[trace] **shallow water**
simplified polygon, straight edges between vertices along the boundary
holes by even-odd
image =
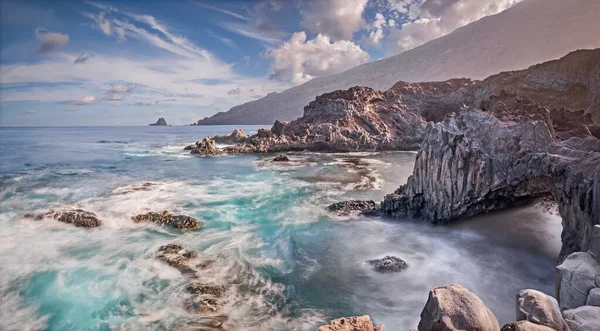
[[[412,170],[415,153],[293,153],[289,164],[272,164],[273,155],[248,155],[207,158],[190,156],[182,147],[205,136],[231,132],[233,127],[0,128],[0,330],[207,330],[214,317],[187,311],[185,287],[191,279],[156,259],[156,248],[167,243],[178,243],[200,252],[201,261],[215,261],[198,275],[200,281],[228,286],[220,314],[226,330],[312,330],[327,320],[341,316],[370,314],[376,323],[384,323],[390,331],[416,328],[429,288],[456,282],[476,292],[504,324],[514,318],[514,296],[520,288],[535,288],[552,294],[554,267],[560,246],[560,217],[535,207],[524,207],[477,217],[440,228],[406,218],[397,220],[333,217],[323,209],[332,202],[353,198],[379,200],[406,180]],[[105,224],[99,229],[81,229],[54,221],[34,221],[21,218],[25,214],[63,206],[78,207],[96,213]],[[134,224],[129,218],[142,212],[166,210],[199,218],[205,226],[199,231],[180,231],[148,224]],[[411,267],[399,274],[377,274],[363,261],[391,254],[406,260]],[[122,190],[148,182],[156,184],[150,190],[121,195]],[[259,127],[245,127],[246,132],[256,131]]]

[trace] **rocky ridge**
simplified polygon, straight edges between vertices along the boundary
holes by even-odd
[[[239,129],[226,136],[208,137],[185,148],[193,154],[211,156],[225,154],[268,153],[308,150],[313,151],[344,152],[355,151],[418,150],[425,136],[427,122],[438,122],[466,107],[483,110],[505,121],[515,116],[515,111],[543,117],[555,132],[556,138],[561,140],[592,135],[600,136],[600,126],[594,121],[600,117],[600,49],[575,51],[559,59],[536,65],[524,70],[500,73],[480,81],[468,79],[453,79],[442,82],[408,83],[399,81],[386,91],[377,91],[367,87],[353,87],[347,90],[340,90],[320,95],[305,107],[303,116],[291,122],[276,121],[270,129],[260,129],[255,135],[249,136]],[[216,143],[235,145],[218,148]]]

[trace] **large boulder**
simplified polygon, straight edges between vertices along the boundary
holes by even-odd
[[[517,321],[525,320],[536,324],[545,326],[557,331],[569,331],[569,329],[561,314],[560,308],[556,299],[539,291],[530,289],[529,289],[519,291],[516,298],[516,317]]]
[[[132,216],[132,220],[137,223],[144,222],[150,222],[161,225],[167,225],[176,228],[181,229],[198,228],[202,226],[202,223],[196,219],[192,217],[184,215],[173,215],[166,210],[161,213],[150,212],[145,214],[140,214],[133,217]]]
[[[556,267],[557,274],[556,285],[556,292],[561,310],[565,310],[577,308],[586,304],[588,295],[591,289],[596,287],[600,287],[600,263],[590,254],[583,252],[577,252],[567,256],[565,260]]]
[[[96,214],[80,209],[66,209],[62,210],[51,210],[45,213],[39,214],[26,214],[24,218],[31,218],[37,220],[41,220],[47,218],[52,218],[61,222],[74,225],[76,227],[80,227],[91,228],[98,227],[102,225],[102,221],[97,218]]]
[[[549,327],[537,324],[527,321],[520,321],[508,324],[507,324],[502,327],[501,331],[555,331],[555,329],[549,328]]]
[[[572,331],[596,331],[600,330],[600,307],[588,306],[583,306],[578,308],[564,311],[563,315],[567,323]]]
[[[486,307],[479,297],[472,292],[461,286],[456,284],[450,284],[452,285],[434,288],[430,291],[428,300],[421,314],[421,319],[418,326],[418,331],[443,331],[466,330],[491,331],[497,331],[500,329],[498,321],[491,311]]]
[[[316,331],[381,331],[384,326],[382,325],[378,326],[374,326],[373,323],[368,315],[362,315],[364,316],[345,317],[333,320],[327,325],[321,326]]]
[[[202,141],[199,141],[194,144],[185,147],[184,150],[191,150],[191,154],[210,156],[220,155],[222,152],[216,145],[215,141],[209,137],[205,137]]]

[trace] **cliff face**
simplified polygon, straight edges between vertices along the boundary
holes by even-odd
[[[413,174],[403,186],[385,198],[381,205],[382,212],[389,215],[405,213],[437,223],[503,208],[521,200],[550,193],[557,202],[563,221],[562,246],[561,257],[572,252],[586,249],[592,227],[600,222],[600,140],[590,136],[581,138],[577,137],[562,141],[557,139],[550,121],[550,111],[540,107],[536,113],[522,115],[515,109],[515,115],[501,120],[489,113],[473,109],[466,109],[440,123],[429,123],[423,143],[417,156]]]
[[[377,90],[387,90],[399,80],[411,82],[422,81],[441,81],[458,77],[468,77],[472,79],[481,79],[501,71],[522,69],[537,63],[555,59],[574,49],[600,47],[600,39],[597,32],[600,28],[600,2],[593,0],[526,0],[499,14],[485,17],[445,36],[408,51],[377,61],[361,65],[339,74],[318,78],[280,93],[272,93],[263,98],[234,107],[227,111],[199,121],[199,125],[245,124],[263,124],[272,123],[276,120],[292,120],[302,116],[302,108],[318,95],[340,89],[347,89],[353,86],[367,86]]]

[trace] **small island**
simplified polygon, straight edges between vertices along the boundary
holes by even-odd
[[[158,119],[156,123],[153,123],[149,125],[151,126],[166,126],[168,125],[165,119],[161,117],[161,118]]]

